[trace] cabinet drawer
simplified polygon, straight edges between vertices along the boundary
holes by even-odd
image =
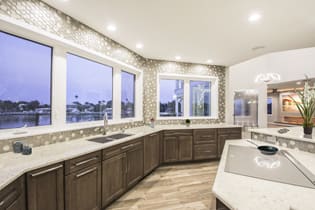
[[[121,147],[121,151],[123,152],[133,149],[140,147],[144,146],[143,145],[143,140],[142,138],[140,139],[135,140],[130,143],[122,145]]]
[[[127,151],[135,148],[140,146],[141,148],[143,145],[143,138],[141,138],[129,142],[117,145],[103,150],[103,160],[109,159],[110,158],[114,156]]]
[[[217,134],[216,129],[201,129],[199,130],[194,130],[194,144],[216,144],[217,142]]]
[[[241,128],[220,128],[219,130],[218,128],[218,133],[221,134],[237,134],[241,133]]]
[[[192,136],[193,133],[192,130],[186,130],[182,129],[184,130],[170,130],[164,131],[164,135],[165,137],[172,136]]]
[[[81,156],[77,158],[72,159],[65,162],[65,173],[67,174],[80,170],[84,168],[92,165],[97,163],[101,161],[101,151],[97,151],[86,155]]]
[[[11,209],[12,205],[13,206],[19,207],[17,208],[23,210],[26,208],[25,199],[25,180],[24,176],[22,176],[12,183],[3,189],[0,193],[0,209]]]
[[[202,145],[195,145],[194,148],[194,160],[199,160],[206,159],[217,158],[217,145],[213,144],[204,144]]]
[[[118,155],[123,152],[121,150],[121,145],[116,145],[118,146],[114,146],[103,150],[103,160],[105,160],[115,156],[116,155]]]

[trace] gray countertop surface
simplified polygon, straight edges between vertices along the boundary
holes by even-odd
[[[154,128],[147,126],[143,126],[125,130],[126,133],[135,135],[111,142],[103,144],[92,142],[87,140],[92,138],[101,137],[101,135],[59,143],[33,148],[33,152],[32,155],[24,155],[11,152],[0,154],[0,190],[25,173],[29,171],[67,160],[100,150],[141,137],[164,130],[187,129],[219,128],[223,128],[240,127],[238,126],[223,124],[204,124],[200,125],[192,125],[188,127],[184,125],[161,125]],[[109,133],[108,135],[115,134],[113,133]]]

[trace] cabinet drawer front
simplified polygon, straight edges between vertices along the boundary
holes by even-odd
[[[119,146],[114,146],[103,150],[103,160],[105,160],[120,154],[121,152],[122,154],[121,145],[117,145]]]
[[[164,131],[164,135],[165,137],[172,136],[192,136],[192,130],[186,130],[182,129],[184,130],[170,130]]]
[[[221,134],[237,134],[241,133],[241,128],[220,128],[219,130],[218,128],[218,133]]]
[[[211,144],[205,144],[203,145],[195,145],[194,148],[194,160],[199,160],[206,159],[217,158],[217,145]]]
[[[25,196],[24,189],[25,191],[24,182],[24,176],[23,176],[6,187],[0,192],[0,209],[6,209],[8,208],[18,200],[21,199],[21,209],[25,209]]]
[[[216,129],[197,129],[199,130],[194,130],[194,144],[216,144],[217,142],[217,133]]]
[[[101,151],[97,151],[97,152],[92,153],[76,158],[69,160],[65,162],[65,170],[66,174],[67,174],[80,170],[84,168],[95,164],[101,161]]]

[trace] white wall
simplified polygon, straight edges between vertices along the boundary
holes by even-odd
[[[229,123],[233,123],[233,115],[234,111],[233,106],[233,97],[234,91],[244,89],[254,89],[258,90],[259,94],[258,117],[258,121],[259,127],[267,127],[267,84],[255,83],[255,78],[258,74],[272,72],[277,73],[281,75],[281,82],[304,79],[304,75],[306,74],[311,77],[315,77],[315,47],[313,48],[309,48],[294,50],[272,53],[255,58],[229,67],[227,71],[227,78],[226,101],[226,121]]]

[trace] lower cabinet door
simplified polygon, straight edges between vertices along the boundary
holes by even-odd
[[[96,164],[86,168],[70,174],[66,177],[66,210],[101,210],[101,164]]]
[[[14,182],[3,189],[0,193],[0,209],[3,210],[25,210],[26,208],[25,195],[25,177],[23,176]]]
[[[127,171],[126,176],[127,184],[127,188],[129,188],[133,186],[139,181],[142,179],[144,173],[143,168],[143,144],[141,144],[137,146],[126,152],[127,162]]]
[[[164,137],[163,142],[163,162],[167,163],[171,162],[175,162],[178,161],[178,142],[177,137]]]
[[[198,145],[195,145],[194,148],[194,160],[201,160],[212,159],[217,158],[217,144],[202,144]]]
[[[145,175],[149,173],[159,165],[160,151],[159,135],[157,134],[152,134],[150,135],[145,137],[144,140],[144,173]]]
[[[107,205],[118,197],[122,194],[123,194],[126,188],[126,155],[125,153],[121,153],[103,161],[102,164],[102,208],[106,207]]]
[[[28,210],[64,210],[64,168],[62,163],[56,164],[40,169],[27,173],[27,190]]]
[[[192,160],[193,158],[192,147],[192,143],[193,139],[192,136],[180,136],[178,137],[179,145],[179,161],[185,161]]]

